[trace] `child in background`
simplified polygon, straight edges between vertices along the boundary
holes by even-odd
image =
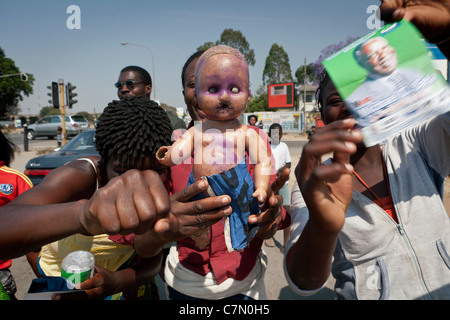
[[[0,131],[0,206],[5,205],[22,193],[33,187],[31,181],[23,174],[13,169],[9,168],[10,164],[14,158],[14,152],[18,147],[14,144]],[[9,269],[12,263],[11,259],[7,260],[0,260],[0,282],[11,300],[16,300],[15,296],[16,288],[14,279]]]
[[[282,126],[278,123],[273,123],[269,129],[269,136],[271,139],[271,148],[272,154],[275,160],[275,167],[277,171],[277,177],[286,168],[290,169],[291,165],[291,159],[289,149],[285,142],[281,141],[283,135]],[[290,200],[289,179],[279,191],[279,193],[283,198],[283,202],[282,204],[288,214],[289,212]],[[283,229],[284,237],[283,250],[289,238],[289,226]],[[270,238],[265,241],[266,246],[275,246],[273,238]]]

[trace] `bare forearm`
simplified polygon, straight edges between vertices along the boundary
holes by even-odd
[[[312,223],[308,222],[305,227],[299,239],[289,251],[286,257],[286,266],[290,277],[295,284],[300,288],[304,290],[312,290],[320,288],[327,280],[330,274],[333,254],[337,240],[337,234],[329,234],[321,232],[314,227]]]
[[[134,240],[134,245],[135,249],[139,256],[147,258],[151,258],[157,255],[161,252],[163,246],[166,242],[160,237],[157,237],[154,231],[152,230],[148,232],[140,235],[136,234]]]
[[[283,172],[286,168],[290,169],[291,167],[291,163],[289,163],[291,162],[287,163],[283,166],[278,169],[277,172],[277,176]]]
[[[46,244],[63,238],[76,233],[85,232],[79,221],[79,215],[83,207],[83,201],[68,203],[36,206],[34,205],[16,205],[10,204],[0,208],[0,249],[0,259],[9,259],[21,256]]]
[[[159,272],[162,264],[162,251],[154,257],[145,259],[141,257],[139,261],[133,268],[127,268],[122,270],[115,273],[115,276],[117,280],[116,288],[114,293],[132,289],[136,288],[148,282],[154,278]]]

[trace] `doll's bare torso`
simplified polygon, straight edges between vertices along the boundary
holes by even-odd
[[[240,161],[244,159],[248,139],[247,138],[247,126],[240,126],[239,128],[226,130],[212,129],[202,130],[202,132],[196,131],[194,133],[194,159],[193,172],[195,180],[199,180],[203,176],[209,176],[224,172],[237,165]],[[201,145],[197,139],[197,135],[201,135]]]

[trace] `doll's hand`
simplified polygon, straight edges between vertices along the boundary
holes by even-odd
[[[438,43],[449,39],[450,27],[450,1],[446,0],[427,0],[419,1],[397,0],[382,0],[380,7],[381,19],[387,22],[400,21],[398,20],[405,19],[412,22],[422,33],[429,42]]]
[[[157,160],[161,163],[167,165],[167,160],[170,156],[172,146],[161,146],[157,151],[155,155]]]

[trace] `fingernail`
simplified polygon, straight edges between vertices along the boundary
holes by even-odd
[[[227,204],[230,202],[230,197],[226,196],[225,195],[222,199],[222,203]]]
[[[351,133],[352,136],[357,137],[361,137],[362,135],[361,131],[357,130],[352,130]]]
[[[351,142],[345,141],[344,143],[345,147],[350,148],[348,149],[353,149],[355,145],[355,144]]]
[[[165,232],[169,230],[169,223],[166,221],[160,221],[159,226],[159,232]]]
[[[395,9],[393,13],[392,14],[392,15],[394,19],[398,18],[401,13],[401,9]]]

